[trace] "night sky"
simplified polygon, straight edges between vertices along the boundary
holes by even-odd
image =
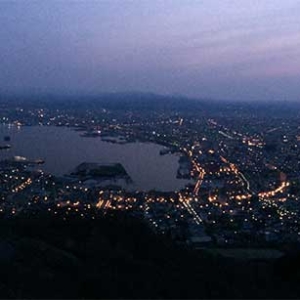
[[[300,0],[208,0],[204,1],[176,0],[111,0],[107,1],[29,0],[0,0],[0,93],[86,93],[136,91],[170,94],[179,94],[201,98],[206,97],[221,99],[246,100],[285,100],[300,101]]]

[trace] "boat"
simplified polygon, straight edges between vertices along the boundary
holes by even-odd
[[[39,164],[44,164],[45,162],[45,160],[41,159],[36,159],[34,162],[34,163]]]
[[[11,145],[7,144],[5,145],[0,145],[0,150],[9,149],[11,148]]]
[[[15,156],[14,155],[13,160],[19,162],[23,162],[27,161],[27,158],[25,157],[19,156]]]

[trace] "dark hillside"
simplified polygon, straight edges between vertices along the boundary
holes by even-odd
[[[97,221],[77,220],[62,221],[43,216],[27,219],[2,220],[0,225],[0,284],[1,298],[199,298],[297,298],[298,292],[299,268],[294,267],[293,276],[288,276],[288,267],[293,259],[299,266],[299,259],[286,258],[274,263],[262,261],[237,261],[209,255],[203,252],[196,252],[176,246],[172,241],[163,236],[154,235],[142,221],[120,213],[101,218]]]

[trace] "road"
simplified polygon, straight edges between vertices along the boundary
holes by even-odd
[[[238,175],[241,180],[243,181],[246,186],[247,191],[251,194],[255,194],[256,193],[252,191],[250,187],[250,183],[249,182],[241,171],[239,171],[236,165],[232,163],[229,162],[225,157],[221,156],[220,155],[220,159],[225,163],[229,164],[230,167],[232,171],[233,172]]]
[[[196,184],[194,188],[194,191],[193,191],[195,195],[198,195],[200,187],[201,187],[205,174],[205,170],[193,160],[194,167],[196,168],[197,172],[199,172],[199,176]]]
[[[194,218],[195,221],[197,225],[201,225],[199,224],[203,223],[203,221],[199,215],[190,204],[188,200],[183,197],[181,193],[179,193],[179,200],[184,206],[188,211]]]

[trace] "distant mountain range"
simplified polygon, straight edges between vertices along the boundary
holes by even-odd
[[[102,93],[95,95],[80,94],[74,95],[42,94],[38,96],[18,95],[4,95],[0,96],[0,103],[6,103],[10,105],[20,105],[53,107],[58,106],[67,108],[86,109],[84,108],[95,109],[104,108],[112,110],[135,110],[180,111],[201,111],[212,112],[221,111],[225,113],[232,113],[232,112],[273,115],[292,114],[297,113],[300,107],[300,103],[295,102],[277,101],[238,101],[220,100],[205,98],[194,98],[178,95],[162,95],[153,93],[133,92]]]

